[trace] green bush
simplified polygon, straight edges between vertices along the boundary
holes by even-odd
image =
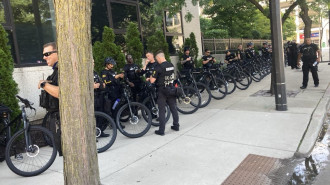
[[[14,117],[18,115],[20,111],[19,109],[18,102],[17,98],[14,96],[18,94],[18,89],[17,84],[14,80],[13,78],[14,64],[13,59],[11,53],[10,47],[8,44],[9,41],[7,37],[7,34],[1,24],[0,27],[0,103],[9,107],[13,112],[12,117]]]
[[[95,42],[94,46],[93,47],[93,55],[95,63],[95,71],[100,72],[103,68],[104,70],[104,59],[107,57],[111,57],[115,59],[117,63],[115,69],[118,73],[122,69],[125,64],[125,57],[123,53],[122,52],[122,48],[114,43],[115,39],[115,35],[113,29],[110,28],[106,26],[105,25],[104,30],[102,35],[102,39],[101,43],[100,41]]]
[[[162,31],[159,30],[155,32],[154,35],[150,36],[147,40],[147,50],[153,52],[155,55],[157,51],[162,50],[164,52],[166,60],[170,62],[169,50],[168,47],[169,47],[167,41],[166,43],[165,37]]]
[[[127,53],[132,55],[134,62],[141,67],[142,67],[142,58],[141,58],[143,54],[143,45],[140,39],[140,33],[138,29],[138,27],[136,23],[130,22],[128,26],[126,36],[125,34],[126,48]]]

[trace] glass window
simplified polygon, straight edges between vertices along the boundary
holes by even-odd
[[[181,16],[181,14],[179,13],[177,13],[172,16],[170,16],[169,12],[165,12],[165,16],[166,28],[165,28],[167,33],[182,33]]]
[[[6,22],[5,17],[4,2],[3,1],[5,0],[0,0],[0,23],[5,23]]]
[[[11,54],[13,59],[15,63],[17,63],[16,58],[15,48],[14,47],[13,34],[10,30],[6,30],[7,34],[8,34],[9,44],[11,46],[10,50],[11,48]]]
[[[46,0],[40,0],[36,1],[28,0],[20,1],[22,0],[11,0],[11,4],[12,8],[18,46],[20,59],[21,64],[34,63],[40,63],[42,60],[42,54],[43,44],[50,42],[55,41],[55,22],[54,9],[52,1]]]
[[[111,10],[112,14],[113,28],[116,29],[126,29],[126,26],[127,28],[129,22],[138,22],[137,13],[137,9],[135,5],[122,4],[118,3],[111,2]]]
[[[169,53],[173,55],[178,54],[178,53],[180,49],[183,45],[183,36],[179,36],[179,35],[177,36],[166,36],[166,40],[168,44],[169,48]]]
[[[104,27],[105,26],[109,26],[109,23],[107,9],[106,1],[94,0],[92,2],[92,7],[91,26],[92,41],[93,45],[96,41],[101,41],[102,39],[102,35]]]

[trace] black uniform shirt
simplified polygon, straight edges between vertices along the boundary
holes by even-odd
[[[255,50],[252,48],[250,48],[245,51],[246,57],[246,58],[251,59],[253,59],[255,56]]]
[[[156,61],[152,63],[149,62],[146,66],[145,70],[144,70],[140,73],[143,75],[144,73],[146,78],[150,78],[150,77],[153,73],[153,72],[158,64]]]
[[[269,57],[270,55],[269,48],[267,47],[262,47],[261,51],[262,49],[262,56],[265,57]]]
[[[243,50],[237,49],[236,54],[237,57],[239,55],[241,60],[243,60],[245,56],[245,54]]]
[[[187,55],[184,54],[182,58],[182,60],[187,60],[190,56],[191,58],[191,60],[190,61],[186,61],[183,65],[183,69],[193,69],[194,68],[194,64],[191,56]]]
[[[298,48],[296,43],[290,43],[288,47],[289,51],[289,54],[292,56],[296,56],[298,53]]]
[[[94,72],[94,83],[99,83],[100,84],[99,88],[95,89],[94,90],[95,93],[100,92],[103,90],[104,90],[103,85],[103,81],[100,76],[99,76],[97,72],[94,71],[93,74]]]
[[[131,64],[126,64],[123,69],[125,74],[125,78],[126,76],[130,82],[139,82],[141,81],[140,76],[141,75],[138,75],[136,71],[140,69],[137,64],[133,64],[135,63]]]
[[[209,69],[210,68],[213,66],[214,60],[213,61],[214,57],[210,55],[208,56],[204,55],[202,58],[203,61],[205,61],[209,59],[213,59],[208,62],[209,63],[203,64],[203,68]]]
[[[156,66],[155,70],[153,73],[152,77],[157,79],[155,83],[157,87],[163,87],[168,85],[173,84],[174,78],[174,67],[172,63],[166,61]]]
[[[106,85],[106,91],[108,91],[110,95],[111,98],[116,98],[120,96],[120,81],[115,78],[116,74],[116,72],[112,70],[107,70],[105,69],[101,71],[101,77],[103,81]]]
[[[302,60],[303,62],[307,62],[311,63],[315,62],[317,58],[317,54],[316,53],[319,49],[317,45],[313,43],[309,44],[311,45],[304,44],[300,49],[300,53],[304,56],[302,56]]]
[[[228,61],[235,58],[236,58],[236,57],[235,53],[231,53],[230,55],[226,55],[225,58],[225,60],[229,62],[230,63],[234,62],[232,61]]]

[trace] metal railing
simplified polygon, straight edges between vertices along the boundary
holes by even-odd
[[[224,51],[227,50],[236,50],[239,44],[242,44],[244,49],[245,48],[246,48],[247,43],[251,42],[255,44],[253,45],[258,48],[261,48],[263,43],[266,42],[269,44],[271,44],[271,40],[253,39],[232,38],[226,39],[218,39],[212,38],[214,39],[208,39],[202,38],[202,42],[203,52],[205,49],[209,49],[210,50],[212,54],[224,54]]]

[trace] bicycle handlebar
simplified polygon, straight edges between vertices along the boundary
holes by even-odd
[[[31,106],[35,103],[29,101],[29,100],[23,98],[17,95],[15,96],[24,104],[26,108],[30,108],[31,110],[35,110],[35,108]]]

